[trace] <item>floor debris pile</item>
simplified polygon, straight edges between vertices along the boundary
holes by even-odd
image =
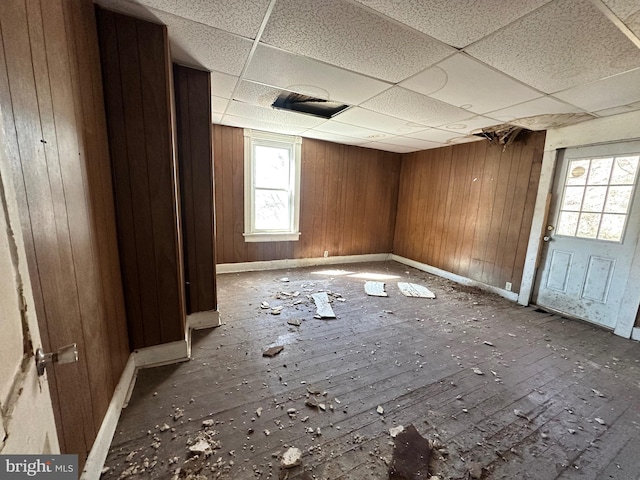
[[[315,273],[317,269],[220,275],[219,299],[225,324],[215,330],[194,332],[191,362],[140,371],[128,408],[124,408],[102,478],[106,480],[126,479],[321,480],[387,479],[391,475],[420,474],[419,480],[526,478],[533,480],[564,478],[630,478],[632,462],[624,463],[640,435],[637,393],[640,377],[640,354],[597,329],[511,304],[503,299],[390,262],[347,266],[343,270],[361,275]],[[412,424],[430,446],[429,468],[424,470],[424,449],[412,458],[419,461],[412,471],[403,471],[393,452]],[[423,301],[402,295],[393,279],[420,286],[427,285],[439,298]],[[317,311],[313,295],[323,293],[339,321],[312,320]],[[363,288],[364,279],[386,279],[386,297],[369,296]],[[387,276],[365,276],[382,265]],[[261,355],[274,346],[283,348],[269,358]]]

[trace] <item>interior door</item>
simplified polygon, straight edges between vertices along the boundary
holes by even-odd
[[[568,149],[561,153],[556,173],[544,247],[533,300],[540,306],[613,329],[618,319],[618,313],[629,275],[634,249],[640,233],[640,194],[636,193],[640,152],[640,141]]]
[[[38,378],[33,350],[41,345],[24,249],[13,191],[6,179],[10,178],[3,169],[2,149],[0,144],[0,273],[0,324],[1,328],[0,341],[0,454],[39,454],[58,453],[59,449],[50,394],[45,375]],[[3,137],[0,127],[0,143]]]

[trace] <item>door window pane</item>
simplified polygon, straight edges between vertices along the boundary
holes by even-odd
[[[567,185],[585,185],[587,178],[587,173],[589,168],[590,160],[572,160],[570,163],[567,174]]]
[[[597,238],[598,231],[601,215],[594,213],[582,213],[579,220],[577,233],[576,237],[587,238]]]
[[[625,223],[625,215],[604,214],[602,218],[598,239],[612,241],[621,241]]]
[[[571,236],[575,236],[577,228],[579,217],[579,213],[575,212],[561,211],[557,230],[557,234],[562,235]]]
[[[633,186],[611,186],[609,190],[606,204],[605,211],[609,213],[627,213],[627,212],[633,191]]]
[[[581,210],[582,201],[585,189],[585,187],[575,186],[567,186],[565,189],[564,197],[562,206],[562,210],[575,211],[577,212]]]
[[[633,157],[624,157],[616,158],[613,169],[611,180],[610,184],[619,185],[624,184],[633,186],[638,166],[639,155]]]
[[[605,200],[607,193],[607,186],[599,186],[597,187],[587,187],[586,189],[585,196],[581,210],[588,212],[602,212]]]
[[[613,158],[598,158],[591,160],[591,164],[589,172],[588,183],[590,185],[607,185],[609,181],[613,162]]]

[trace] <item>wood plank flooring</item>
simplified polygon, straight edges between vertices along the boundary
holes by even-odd
[[[430,471],[440,479],[466,479],[474,466],[486,479],[639,479],[640,470],[640,351],[638,344],[587,324],[522,307],[499,297],[459,285],[394,262],[372,263],[218,275],[218,297],[224,325],[214,330],[194,332],[191,362],[140,371],[128,408],[123,411],[102,478],[344,479],[386,479],[393,448],[389,427],[412,424],[437,447]],[[316,319],[311,293],[328,291],[337,319]],[[396,287],[399,280],[424,285],[436,294],[437,299],[405,298]],[[302,466],[282,471],[278,456],[291,445],[303,451]],[[214,448],[210,457],[193,459],[188,448],[202,437]],[[389,297],[369,297],[364,290],[365,280],[385,281]],[[285,349],[273,358],[262,357],[263,350],[281,344]],[[305,406],[311,390],[326,410]],[[300,327],[287,324],[290,319],[301,319]],[[281,314],[272,314],[272,308],[282,305]],[[260,308],[265,300],[271,308]]]

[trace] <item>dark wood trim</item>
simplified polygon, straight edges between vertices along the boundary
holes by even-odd
[[[135,349],[184,339],[185,317],[181,251],[181,229],[179,219],[177,172],[173,148],[173,125],[171,105],[171,75],[166,27],[112,12],[96,7],[97,14],[112,169],[124,289],[131,345]]]
[[[178,164],[180,171],[180,182],[185,278],[187,286],[187,313],[217,310],[215,267],[214,179],[213,174],[211,114],[211,73],[177,65],[173,66],[176,113],[176,129]]]

